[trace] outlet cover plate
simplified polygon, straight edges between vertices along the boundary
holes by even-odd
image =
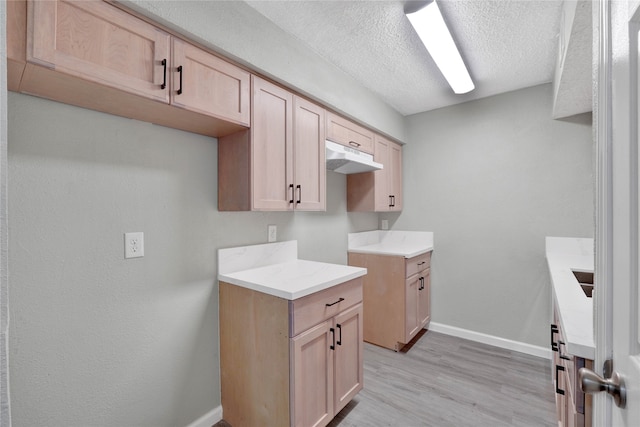
[[[277,238],[277,226],[275,225],[268,225],[268,241],[269,243],[276,242]]]
[[[143,257],[144,255],[144,232],[132,232],[124,234],[125,252],[125,259]]]

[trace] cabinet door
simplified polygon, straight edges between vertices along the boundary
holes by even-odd
[[[290,92],[252,75],[252,95],[251,134],[252,206],[253,210],[265,210],[284,211],[293,209],[294,204],[293,159],[292,151],[293,145],[292,136],[293,132],[292,115],[293,96]]]
[[[429,323],[430,319],[430,268],[420,273],[423,280],[421,284],[419,282],[418,291],[418,321],[420,329],[424,328]]]
[[[173,77],[173,84],[171,92],[171,103],[182,108],[249,126],[249,118],[250,74],[243,70],[203,50],[176,38],[172,38],[173,58],[170,72]]]
[[[293,426],[323,426],[329,423],[334,416],[333,397],[333,352],[331,348],[335,342],[335,331],[332,327],[332,320],[328,320],[291,339],[292,366],[291,371],[291,397],[293,404],[291,408]]]
[[[389,184],[389,172],[390,166],[389,161],[391,145],[391,142],[376,135],[375,144],[375,152],[374,157],[375,161],[383,164],[383,169],[373,172],[374,176],[375,211],[382,212],[390,211],[391,203]]]
[[[387,178],[389,187],[388,191],[392,199],[392,205],[390,210],[395,211],[401,211],[403,203],[402,180],[402,147],[398,144],[391,142],[389,144],[389,157],[387,162],[389,166]]]
[[[344,118],[328,112],[326,125],[327,133],[327,139],[342,145],[357,149],[370,154],[374,154],[374,136],[373,132],[350,121]]]
[[[422,281],[420,279],[421,276],[418,274],[411,277],[406,280],[405,295],[405,332],[404,343],[409,342],[417,333],[422,328],[418,320],[418,294],[420,291],[418,290],[421,286]]]
[[[299,210],[320,211],[326,210],[326,176],[325,153],[325,109],[296,96],[294,100],[294,179],[296,192],[295,197],[295,209]]]
[[[162,88],[165,77],[163,62],[168,65],[169,57],[169,35],[149,24],[105,2],[99,1],[36,1],[30,2],[29,24],[27,33],[28,43],[27,61],[42,65],[87,80],[126,91],[149,98],[169,103],[168,85]]]
[[[334,378],[334,388],[335,400],[334,407],[335,413],[339,412],[363,387],[363,320],[362,315],[364,306],[360,303],[335,317],[335,326],[336,340],[335,355]]]

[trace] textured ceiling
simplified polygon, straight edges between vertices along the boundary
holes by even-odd
[[[318,0],[296,1],[271,1],[247,1],[249,5],[287,33],[303,42],[319,55],[363,84],[404,116],[553,81],[556,63],[562,2],[558,0],[438,0],[439,5],[477,88],[469,94],[455,95],[437,68],[404,14],[406,1],[334,1]]]

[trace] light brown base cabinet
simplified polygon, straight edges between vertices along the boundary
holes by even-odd
[[[363,388],[363,345],[362,278],[358,278],[316,293],[291,301],[220,281],[220,353],[223,418],[233,426],[325,426]]]
[[[430,268],[431,252],[408,259],[401,256],[395,256],[349,252],[348,257],[348,265],[367,268],[368,272],[364,279],[363,301],[364,315],[364,341],[397,351],[414,338],[420,330],[427,327],[430,321]]]
[[[557,311],[554,310],[554,322],[551,326],[551,346],[553,353],[553,363],[552,378],[555,390],[558,427],[592,427],[592,396],[582,392],[577,374],[579,369],[583,367],[593,369],[593,361],[588,359],[571,355],[566,353],[566,342]]]

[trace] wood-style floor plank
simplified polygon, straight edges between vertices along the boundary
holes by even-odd
[[[525,426],[556,426],[555,415],[555,398],[551,380],[551,362],[545,359],[433,332],[428,330],[407,352],[395,352],[365,343],[364,364],[364,389],[336,417],[328,426],[334,427],[369,426]]]
[[[551,364],[549,360],[430,331],[423,334],[410,348],[397,353],[365,342],[364,363],[364,389],[330,422],[329,427],[400,426],[406,427],[479,426],[495,427],[506,426],[530,427],[535,426],[556,426],[555,398],[551,380]],[[224,421],[213,427],[230,427]]]

